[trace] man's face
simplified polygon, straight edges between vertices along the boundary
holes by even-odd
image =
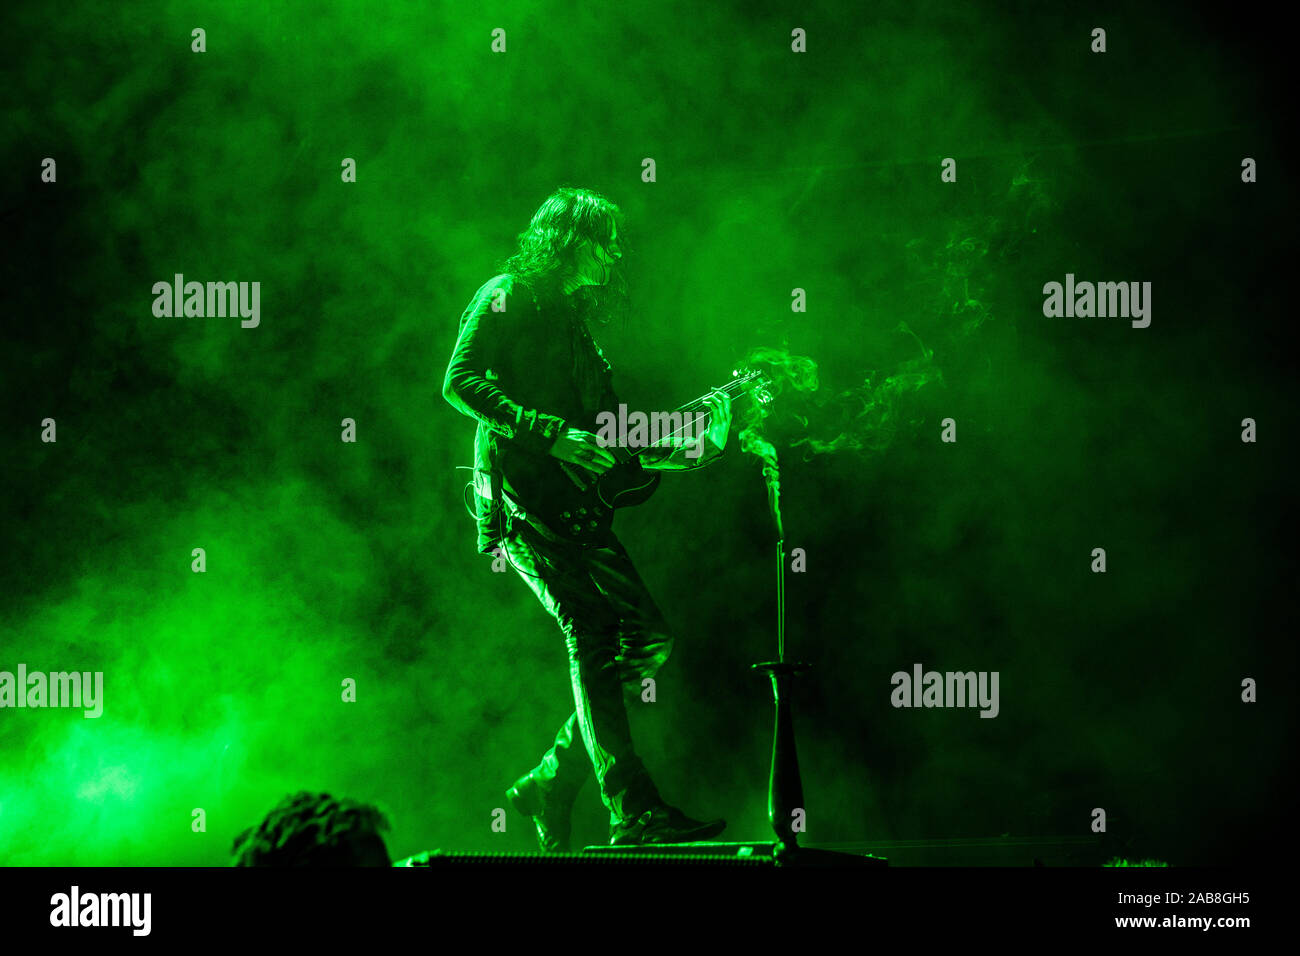
[[[621,250],[618,243],[617,223],[613,223],[609,242],[605,245],[585,239],[579,247],[576,259],[579,284],[594,285],[604,285],[610,280],[613,266],[616,260],[621,258]]]

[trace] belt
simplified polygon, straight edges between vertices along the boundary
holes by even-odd
[[[504,477],[500,471],[494,470],[486,472],[476,469],[474,473],[475,492],[492,503],[493,510],[499,509],[509,521],[510,528],[499,528],[503,537],[505,531],[512,530],[515,518],[523,522],[547,541],[553,544],[566,547],[573,547],[575,543],[555,533],[540,520],[523,509],[520,505],[505,488]]]

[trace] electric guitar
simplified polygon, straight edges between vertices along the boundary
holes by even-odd
[[[678,434],[652,435],[657,440],[640,447],[628,447],[621,443],[604,446],[617,463],[601,474],[551,456],[513,451],[508,462],[503,463],[507,493],[525,514],[540,521],[553,533],[583,545],[601,537],[612,525],[614,510],[644,503],[659,488],[661,472],[642,467],[640,456],[650,448],[690,446],[705,440],[709,414],[705,401],[716,391],[723,391],[733,399],[748,393],[760,404],[769,403],[771,380],[762,372],[747,369],[733,371],[731,381],[666,415],[647,416],[647,420],[670,421]],[[574,427],[597,433],[601,430],[595,421],[569,423]]]

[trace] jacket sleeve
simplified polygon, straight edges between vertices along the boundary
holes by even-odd
[[[453,407],[527,450],[541,454],[547,453],[567,426],[562,418],[524,407],[509,396],[496,384],[502,358],[512,350],[526,348],[523,338],[523,315],[531,306],[526,297],[511,298],[512,282],[509,276],[500,276],[481,287],[462,316],[459,335],[444,377],[443,396]],[[505,310],[499,312],[491,309],[499,291],[504,292]]]
[[[693,457],[687,455],[690,446],[678,447],[659,447],[646,449],[642,456],[642,466],[653,470],[676,471],[692,470],[712,464],[725,455],[725,450],[719,449],[705,438],[700,437],[701,446],[700,453]]]
[[[672,471],[680,471],[691,470],[706,466],[718,460],[725,452],[700,435],[700,452],[692,457],[686,453],[692,448],[688,445],[679,445],[675,446],[668,444],[644,449],[640,454],[642,466],[653,470]],[[607,394],[613,395],[612,385]],[[618,400],[615,395],[614,404],[616,408]],[[686,433],[682,438],[689,438]]]

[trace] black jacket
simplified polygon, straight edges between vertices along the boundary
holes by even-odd
[[[612,372],[571,299],[544,306],[527,284],[509,274],[495,276],[478,290],[461,317],[459,335],[444,378],[443,395],[452,406],[478,423],[475,439],[475,469],[483,475],[500,470],[509,479],[509,460],[516,454],[546,455],[567,426],[588,428],[598,410],[616,408],[619,402],[612,385]],[[491,503],[476,495],[480,552],[489,553],[500,543],[497,533],[497,516]]]

